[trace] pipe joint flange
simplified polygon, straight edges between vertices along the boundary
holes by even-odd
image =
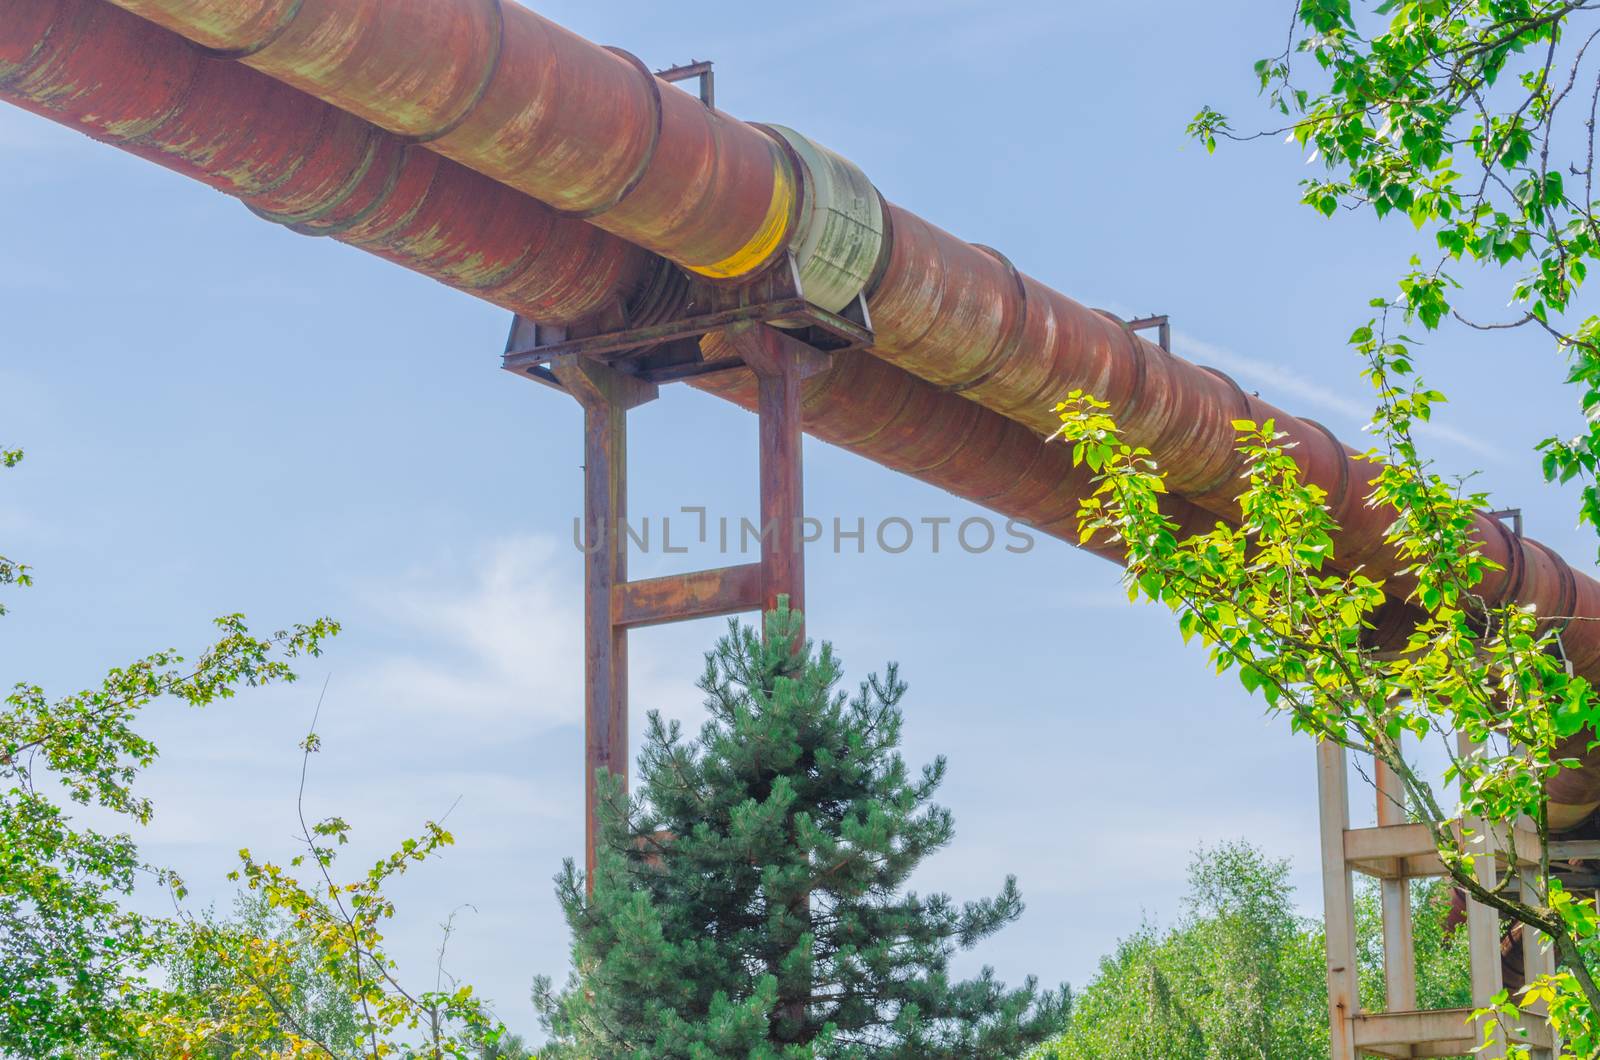
[[[1487,520],[1504,546],[1508,558],[1504,580],[1504,587],[1497,599],[1489,602],[1490,606],[1501,606],[1516,601],[1523,588],[1527,570],[1527,566],[1522,539],[1499,519],[1491,518]]]
[[[486,0],[493,11],[492,20],[495,29],[483,71],[474,88],[451,116],[432,129],[407,137],[409,142],[423,144],[440,140],[456,130],[474,113],[487,94],[490,86],[499,70],[505,47],[505,16],[503,0]]]
[[[775,125],[758,125],[798,162],[798,176],[802,191],[797,221],[788,246],[796,261],[804,295],[809,302],[829,312],[840,313],[861,295],[879,272],[880,257],[885,245],[885,210],[876,188],[857,165],[789,128]]]
[[[1234,477],[1234,449],[1231,445],[1217,454],[1221,467],[1210,470],[1210,476],[1207,480],[1192,487],[1185,487],[1183,492],[1198,496],[1210,493],[1227,485]],[[1251,397],[1235,379],[1219,369],[1209,366],[1199,366],[1200,370],[1224,382],[1237,400],[1236,411],[1228,417],[1229,422],[1252,419],[1252,412],[1250,401]]]
[[[1128,321],[1107,309],[1095,307],[1092,311],[1117,326],[1123,336],[1135,369],[1134,378],[1129,390],[1129,406],[1137,409],[1142,402],[1149,375],[1149,344],[1143,341],[1132,327]]]
[[[1520,538],[1507,528],[1515,543],[1538,549],[1548,558],[1556,570],[1559,581],[1559,596],[1550,614],[1541,616],[1541,620],[1550,623],[1544,628],[1562,631],[1570,624],[1576,611],[1577,599],[1576,574],[1570,565],[1551,547],[1533,539]],[[1505,527],[1497,520],[1491,520],[1498,525]],[[1519,564],[1525,566],[1525,560]]]
[[[1332,446],[1336,454],[1340,457],[1337,481],[1328,492],[1326,503],[1327,510],[1331,512],[1342,512],[1346,503],[1349,499],[1350,487],[1350,461],[1345,451],[1343,442],[1327,427],[1318,421],[1302,417],[1302,422],[1324,436]]]
[[[628,178],[607,200],[585,208],[572,210],[554,209],[558,215],[579,220],[589,220],[615,209],[634,192],[647,174],[659,147],[664,123],[664,116],[661,83],[652,70],[636,55],[622,48],[608,45],[605,49],[631,65],[644,80],[651,102],[653,119],[648,140],[633,171]]]
[[[291,0],[274,24],[255,40],[235,48],[217,48],[200,45],[200,50],[209,57],[226,60],[241,60],[257,54],[273,44],[287,32],[302,10],[304,0]],[[158,17],[148,15],[136,8],[130,8],[135,13],[174,28],[170,23]]]
[[[332,226],[326,229],[308,227],[343,206],[356,192],[366,180],[384,146],[384,136],[373,129],[368,136],[362,159],[350,172],[342,185],[322,201],[309,209],[291,212],[282,212],[265,209],[245,200],[246,207],[258,217],[269,222],[282,225],[300,234],[313,235],[333,234],[337,229]],[[382,195],[386,194],[397,183],[404,151],[395,151]],[[352,219],[351,224],[356,223],[370,211],[364,209],[357,219]]]

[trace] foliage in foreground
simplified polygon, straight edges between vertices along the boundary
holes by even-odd
[[[767,615],[765,637],[737,624],[709,655],[701,684],[710,718],[694,741],[652,713],[639,766],[639,795],[632,801],[607,777],[603,838],[592,898],[570,861],[557,887],[574,935],[574,978],[562,994],[541,983],[535,995],[556,1043],[546,1057],[671,1058],[1011,1058],[1059,1030],[1064,1013],[1065,992],[1040,991],[1032,980],[1009,991],[987,970],[969,982],[950,979],[949,959],[1016,920],[1023,909],[1013,878],[994,898],[959,905],[943,894],[921,896],[904,889],[911,872],[953,838],[951,814],[931,802],[945,772],[942,758],[913,775],[898,754],[903,686],[893,669],[862,684],[854,698],[837,689],[842,673],[830,646],[799,645],[800,615],[784,608]]]
[[[1578,297],[1589,267],[1600,259],[1600,214],[1595,185],[1596,114],[1600,109],[1600,5],[1591,0],[1300,0],[1286,7],[1289,25],[1284,49],[1254,64],[1259,86],[1285,125],[1240,136],[1225,115],[1204,106],[1189,128],[1211,150],[1218,140],[1288,135],[1324,172],[1301,181],[1302,203],[1329,218],[1343,211],[1404,220],[1426,236],[1427,248],[1398,272],[1399,301],[1375,300],[1378,309],[1399,308],[1430,332],[1448,320],[1479,330],[1538,333],[1570,360],[1569,380],[1587,417],[1578,435],[1541,442],[1544,474],[1553,481],[1584,480],[1579,518],[1600,530],[1600,490],[1593,479],[1600,462],[1600,409],[1600,316]],[[1489,320],[1471,315],[1474,304],[1511,307],[1510,317]]]
[[[187,911],[183,881],[173,872],[144,862],[131,830],[149,823],[156,809],[137,784],[159,751],[139,730],[142,712],[155,706],[207,707],[231,698],[242,689],[294,681],[294,660],[317,655],[339,626],[325,618],[262,638],[251,633],[240,615],[217,619],[220,637],[191,662],[169,649],[114,669],[86,690],[55,697],[26,680],[15,685],[0,708],[0,1055],[45,1060],[60,1058],[360,1058],[469,1056],[501,1033],[466,986],[413,992],[402,985],[382,945],[382,927],[396,912],[384,889],[390,880],[452,842],[434,823],[362,874],[345,881],[334,875],[337,848],[348,841],[349,827],[337,817],[313,823],[300,816],[302,851],[285,867],[242,850],[239,878],[256,898],[242,916],[222,923]],[[138,913],[132,900],[139,883],[170,889],[175,912],[167,917]],[[28,585],[33,573],[21,562],[0,557],[0,585]],[[112,831],[80,821],[84,809],[126,830]],[[0,450],[0,467],[15,467],[22,454]],[[301,748],[308,758],[319,746],[313,732]]]
[[[1306,731],[1393,759],[1402,733],[1444,729],[1486,744],[1485,754],[1455,757],[1451,777],[1462,782],[1464,817],[1484,819],[1467,846],[1441,829],[1449,815],[1413,776],[1405,784],[1458,884],[1549,940],[1563,970],[1515,1000],[1523,1006],[1547,1005],[1570,1053],[1600,1055],[1600,946],[1593,900],[1567,892],[1548,870],[1549,801],[1543,787],[1595,750],[1597,712],[1589,682],[1565,674],[1561,627],[1572,615],[1532,615],[1479,594],[1489,568],[1465,530],[1468,512],[1485,499],[1434,475],[1413,434],[1442,398],[1414,375],[1418,342],[1391,329],[1397,319],[1431,332],[1448,323],[1503,334],[1538,335],[1567,360],[1581,418],[1576,434],[1542,441],[1542,473],[1551,481],[1583,483],[1578,519],[1600,530],[1600,317],[1580,295],[1589,268],[1600,258],[1600,201],[1595,194],[1596,116],[1600,108],[1600,5],[1591,0],[1317,0],[1289,5],[1287,44],[1254,67],[1262,91],[1286,124],[1238,137],[1226,116],[1206,106],[1189,128],[1210,149],[1219,139],[1288,134],[1323,170],[1301,182],[1302,202],[1329,218],[1346,211],[1409,220],[1426,246],[1396,272],[1397,294],[1372,299],[1370,317],[1349,339],[1377,393],[1378,478],[1373,503],[1398,515],[1390,537],[1416,586],[1409,598],[1427,614],[1402,663],[1383,665],[1356,644],[1380,588],[1324,569],[1338,560],[1325,540],[1335,532],[1317,496],[1284,471],[1273,424],[1239,424],[1256,472],[1245,507],[1254,525],[1238,536],[1217,535],[1201,549],[1163,539],[1155,522],[1128,507],[1124,472],[1146,455],[1127,453],[1107,506],[1145,565],[1146,594],[1174,605],[1186,636],[1202,635],[1218,661],[1267,694]],[[1508,849],[1510,828],[1524,816],[1536,831],[1540,866],[1527,893],[1512,895],[1503,880],[1479,886],[1473,855]],[[1280,575],[1224,554],[1242,545],[1267,548],[1290,562]],[[1341,637],[1302,636],[1311,617],[1343,627]],[[1517,1006],[1503,1003],[1497,1017],[1516,1024]],[[1485,317],[1475,307],[1502,305],[1511,314]]]
[[[1191,866],[1184,916],[1168,930],[1147,922],[1102,960],[1097,977],[1074,997],[1068,1031],[1034,1055],[1035,1060],[1308,1060],[1328,1056],[1326,976],[1321,922],[1297,915],[1287,862],[1271,860],[1246,843],[1236,843],[1198,852]],[[1448,933],[1449,889],[1436,880],[1414,891],[1419,1003],[1424,1007],[1465,1006],[1470,993],[1464,932]],[[1363,942],[1361,971],[1364,1007],[1382,1009],[1381,915],[1375,890],[1367,890],[1358,905],[1358,921]]]
[[[328,1053],[342,1057],[359,1055],[363,1046],[359,1016],[350,999],[316,961],[316,950],[289,915],[273,905],[257,891],[238,894],[230,915],[223,918],[209,911],[196,919],[197,930],[217,943],[209,948],[185,947],[175,950],[166,961],[167,987],[174,996],[198,1000],[223,998],[233,990],[238,976],[228,954],[262,945],[276,946],[282,955],[277,976],[278,1023],[299,1028],[308,1040],[319,1042]],[[236,1036],[224,1033],[215,1036],[203,1053],[217,1060],[243,1060],[256,1047]],[[210,1006],[218,1014],[222,1006]]]
[[[1401,778],[1412,817],[1427,826],[1453,884],[1549,939],[1564,966],[1557,974],[1534,981],[1518,999],[1523,1005],[1548,1004],[1552,1022],[1574,1055],[1591,1056],[1600,1044],[1594,977],[1600,958],[1593,899],[1568,892],[1550,865],[1550,798],[1543,782],[1580,763],[1574,756],[1592,740],[1600,712],[1588,681],[1568,673],[1561,660],[1560,627],[1511,603],[1492,604],[1474,592],[1490,568],[1471,533],[1472,517],[1487,498],[1461,492],[1408,459],[1411,425],[1425,396],[1396,390],[1379,352],[1380,405],[1373,429],[1391,450],[1366,454],[1377,470],[1370,502],[1397,513],[1386,537],[1416,586],[1409,596],[1420,619],[1402,645],[1379,644],[1371,635],[1387,602],[1385,586],[1356,569],[1341,570],[1334,546],[1338,531],[1321,488],[1306,483],[1273,423],[1236,422],[1248,470],[1240,526],[1218,522],[1211,531],[1184,537],[1162,511],[1163,477],[1146,450],[1123,442],[1103,403],[1077,392],[1061,407],[1064,437],[1097,476],[1096,492],[1080,506],[1082,536],[1103,535],[1125,548],[1130,596],[1158,602],[1173,610],[1181,636],[1202,642],[1218,672],[1232,672],[1296,730],[1374,756]],[[1450,763],[1445,780],[1459,784],[1459,810],[1415,765],[1405,741],[1435,740]],[[1480,858],[1515,859],[1533,843],[1540,860],[1516,892],[1484,872]],[[1504,996],[1483,1022],[1485,1036],[1522,1025],[1518,1005]],[[1460,754],[1453,735],[1462,733],[1475,751]]]

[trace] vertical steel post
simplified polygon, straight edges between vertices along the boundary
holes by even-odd
[[[757,378],[760,445],[760,521],[762,536],[761,556],[764,608],[774,609],[780,596],[787,596],[791,609],[804,611],[803,498],[801,385],[804,379],[827,365],[826,357],[812,347],[769,325],[741,325],[726,329],[728,339]]]
[[[585,601],[585,878],[592,889],[598,836],[596,775],[604,769],[628,782],[628,689],[627,630],[615,621],[613,588],[626,582],[626,541],[621,528],[626,517],[627,410],[657,397],[656,387],[593,361],[581,358],[553,369],[559,381],[583,406],[585,427],[584,501]]]
[[[1469,893],[1465,900],[1472,989],[1472,1003],[1475,1008],[1490,1008],[1491,1000],[1504,988],[1499,910],[1478,902]],[[1474,873],[1479,883],[1491,890],[1497,885],[1498,875],[1493,838],[1487,822],[1483,818],[1463,816],[1462,825],[1484,839],[1482,849],[1474,858]],[[1493,1060],[1506,1056],[1506,1042],[1500,1026],[1491,1027],[1490,1043],[1475,1055],[1485,1060]],[[1457,753],[1462,760],[1480,755],[1482,748],[1470,740],[1465,732],[1457,732]],[[1516,872],[1514,841],[1509,871]]]
[[[804,612],[804,560],[799,523],[803,509],[802,445],[800,419],[800,378],[797,365],[789,358],[781,358],[771,371],[757,370],[760,450],[759,459],[759,499],[762,540],[761,556],[764,606],[768,611],[778,606],[779,596],[787,596],[790,608]]]
[[[762,591],[764,610],[771,611],[783,596],[794,611],[804,612],[803,500],[801,383],[807,376],[827,366],[827,358],[816,349],[769,325],[742,325],[726,329],[728,339],[757,378],[760,451],[760,504]],[[780,996],[773,1012],[780,1026],[804,1023],[805,999]],[[802,895],[792,911],[809,923],[810,903]],[[797,654],[804,641],[804,632],[797,629],[792,648]]]
[[[1319,807],[1324,901],[1327,974],[1330,1021],[1330,1060],[1356,1060],[1354,1034],[1359,1005],[1356,956],[1355,919],[1350,868],[1345,855],[1345,831],[1350,827],[1346,749],[1331,740],[1322,740],[1317,747]]]
[[[1387,1010],[1392,1012],[1416,1010],[1417,1004],[1415,953],[1409,879],[1402,875],[1396,878],[1386,878],[1380,881],[1383,928],[1383,951]],[[1406,795],[1400,775],[1380,758],[1374,766],[1377,806],[1376,821],[1379,828],[1406,825]]]
[[[1521,944],[1525,984],[1531,984],[1542,976],[1553,975],[1556,970],[1555,955],[1552,948],[1543,944],[1541,934],[1527,925],[1522,925]],[[1533,894],[1536,878],[1534,868],[1524,864],[1517,867],[1524,899]],[[1531,1051],[1531,1060],[1553,1060],[1559,1050],[1536,1048]],[[1539,1017],[1548,1017],[1548,1005],[1542,1001],[1527,1006],[1523,1010]]]

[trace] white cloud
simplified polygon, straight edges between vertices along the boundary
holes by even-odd
[[[441,717],[450,719],[459,737],[499,742],[536,735],[563,726],[578,726],[583,718],[583,557],[569,544],[544,535],[502,538],[485,544],[467,564],[449,560],[364,589],[362,595],[371,617],[357,618],[362,626],[384,628],[393,644],[335,680],[342,699],[381,709],[389,717],[406,717],[408,726],[429,725]],[[648,710],[659,709],[669,718],[697,718],[700,697],[693,686],[702,655],[716,635],[709,620],[636,632],[630,639],[630,695],[636,740]]]
[[[583,645],[581,559],[569,549],[563,554],[549,537],[525,537],[496,541],[485,548],[465,579],[440,570],[414,572],[401,583],[374,587],[367,594],[368,603],[394,630],[423,650],[398,652],[375,661],[355,675],[356,698],[411,712],[445,712],[480,721],[515,722],[536,728],[571,722],[581,714]]]

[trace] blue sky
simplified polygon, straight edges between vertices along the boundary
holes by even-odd
[[[447,810],[459,847],[397,888],[403,912],[390,937],[417,976],[431,977],[439,923],[460,906],[447,965],[491,996],[514,1027],[533,1029],[526,984],[536,971],[563,975],[568,954],[549,878],[580,843],[581,560],[569,541],[580,500],[580,418],[573,402],[497,370],[506,314],[353,250],[270,227],[227,198],[17,111],[0,111],[0,441],[29,451],[0,494],[0,541],[37,567],[39,586],[15,599],[0,651],[0,678],[74,688],[108,665],[162,646],[199,647],[213,615],[244,610],[262,629],[332,613],[347,630],[298,687],[253,694],[201,714],[160,707],[148,719],[165,753],[147,783],[160,808],[146,850],[220,902],[236,848],[289,856],[300,738],[328,681],[308,809],[352,821],[361,858]],[[1342,340],[1414,249],[1408,232],[1353,217],[1325,223],[1295,203],[1303,157],[1272,139],[1206,156],[1182,131],[1201,102],[1234,112],[1244,128],[1259,114],[1248,64],[1281,44],[1286,2],[1085,4],[1021,0],[820,0],[803,8],[689,0],[670,5],[553,0],[538,10],[592,39],[629,48],[655,67],[705,57],[717,62],[719,104],[742,117],[790,124],[856,160],[890,197],[967,239],[1000,247],[1025,270],[1092,306],[1172,314],[1180,353],[1227,370],[1249,389],[1356,439],[1366,396]],[[812,552],[810,630],[835,642],[853,676],[898,659],[908,680],[906,754],[915,763],[945,752],[958,839],[918,883],[975,898],[1016,872],[1029,907],[1023,921],[967,962],[1079,985],[1140,916],[1174,917],[1190,852],[1199,844],[1243,836],[1295,862],[1306,908],[1317,906],[1312,750],[1181,645],[1164,616],[1125,604],[1113,566],[1048,540],[1026,554]],[[1441,469],[1481,472],[1498,503],[1523,507],[1530,531],[1587,564],[1594,539],[1573,526],[1573,499],[1540,483],[1532,444],[1577,422],[1555,357],[1534,334],[1451,335],[1430,342],[1422,367],[1452,397],[1431,437]],[[658,516],[694,504],[734,518],[754,514],[755,421],[709,397],[677,387],[634,415],[633,511]],[[834,449],[807,444],[807,507],[821,519],[970,517],[975,508]],[[649,630],[634,637],[634,708],[696,719],[694,678],[719,622]],[[651,554],[634,560],[639,575],[716,561]]]

